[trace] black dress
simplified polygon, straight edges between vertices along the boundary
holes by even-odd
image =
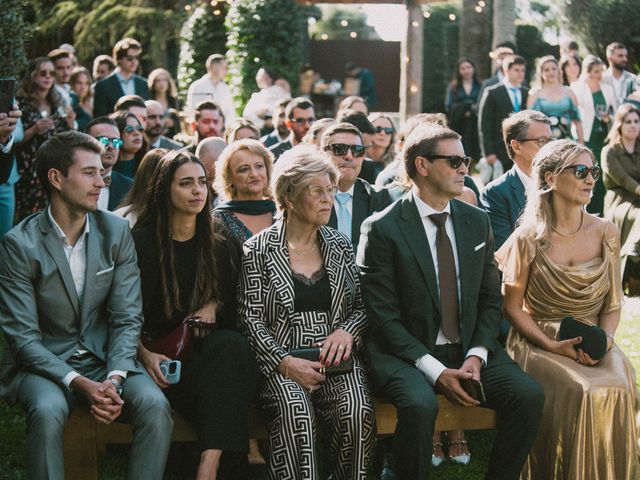
[[[217,329],[196,343],[192,358],[183,364],[180,382],[164,390],[172,406],[191,422],[198,433],[200,452],[209,449],[219,449],[224,451],[223,460],[233,452],[238,461],[245,459],[248,448],[248,408],[255,395],[257,376],[257,369],[254,356],[244,336],[236,331],[236,284],[241,254],[231,241],[225,239],[217,242],[216,247],[217,274],[220,307],[216,315]],[[187,308],[195,283],[195,272],[198,267],[196,256],[198,237],[182,242],[174,241],[174,253],[181,308],[176,308],[169,319],[164,313],[158,249],[155,238],[155,225],[148,225],[133,230],[142,282],[143,311],[145,320],[143,331],[153,338],[162,337],[175,329],[188,314]]]

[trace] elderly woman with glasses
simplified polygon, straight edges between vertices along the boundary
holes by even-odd
[[[366,319],[360,288],[359,273],[350,243],[342,234],[326,226],[337,190],[338,172],[328,157],[309,145],[299,145],[283,154],[275,166],[272,183],[281,218],[271,227],[245,242],[239,291],[239,310],[240,320],[256,355],[260,369],[259,402],[267,420],[270,448],[268,463],[268,479],[291,478],[319,479],[318,457],[315,445],[317,421],[322,421],[328,428],[330,462],[323,471],[334,479],[365,479],[372,452],[375,429],[374,413],[365,369],[361,358]]]
[[[545,145],[534,157],[531,184],[527,191],[527,203],[518,228],[495,255],[503,274],[504,315],[512,325],[506,347],[513,359],[544,388],[545,402],[539,433],[520,478],[524,480],[545,478],[582,479],[638,478],[639,465],[638,432],[639,405],[634,368],[614,342],[623,300],[620,273],[620,247],[618,230],[612,222],[589,214],[585,210],[601,171],[595,163],[593,154],[587,147],[568,140],[558,140]],[[588,342],[596,332],[600,335],[601,349],[590,349]],[[563,327],[572,324],[585,326],[576,334],[563,334]]]

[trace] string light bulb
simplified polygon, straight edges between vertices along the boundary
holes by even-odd
[[[455,14],[451,13],[450,15],[449,13],[449,17],[450,21],[455,21],[457,17],[456,16]]]
[[[352,31],[351,33],[350,31],[350,37],[354,39],[357,38],[358,35],[357,32]]]
[[[342,20],[340,23],[342,27],[347,27],[349,24],[350,23],[346,20]]]

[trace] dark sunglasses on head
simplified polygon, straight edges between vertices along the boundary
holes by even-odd
[[[463,163],[467,169],[470,165],[472,158],[469,156],[444,155],[432,155],[427,158],[433,160],[438,159],[442,159],[446,160],[451,168],[458,169]]]
[[[122,140],[118,138],[113,138],[105,136],[98,136],[100,137],[95,137],[98,141],[102,143],[105,147],[109,145],[110,142],[113,147],[115,149],[119,149],[123,144],[123,140]]]
[[[351,145],[340,143],[336,143],[327,146],[325,150],[331,150],[332,153],[337,156],[345,156],[350,149],[352,154],[355,157],[360,157],[364,156],[365,151],[366,147],[359,145]]]
[[[568,169],[572,169],[574,173],[575,177],[582,180],[586,178],[589,172],[595,181],[596,181],[600,178],[602,170],[598,165],[596,165],[589,167],[585,165],[572,165],[565,168]]]
[[[309,117],[311,118],[297,118],[290,120],[300,125],[301,125],[305,123],[311,124],[316,121],[314,117]]]
[[[392,135],[394,133],[394,129],[390,127],[386,127],[377,126],[375,129],[376,133],[381,133],[383,132],[388,135]]]
[[[130,134],[136,130],[140,132],[144,131],[144,127],[140,125],[134,126],[128,125],[126,126],[125,126],[123,131],[127,134]]]

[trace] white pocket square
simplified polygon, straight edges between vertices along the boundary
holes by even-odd
[[[474,251],[478,251],[479,250],[483,247],[485,246],[486,242],[484,242],[480,244],[475,247]]]
[[[101,275],[109,272],[113,270],[114,269],[114,265],[112,265],[112,266],[106,269],[102,270],[98,272],[97,272],[96,276],[100,276]]]

